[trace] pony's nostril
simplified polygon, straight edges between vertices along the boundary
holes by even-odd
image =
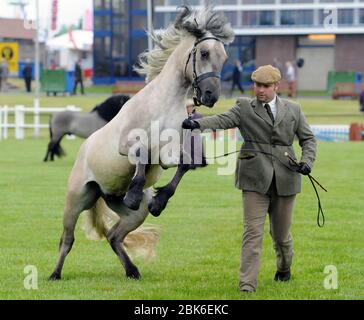
[[[212,91],[208,90],[207,89],[205,93],[207,97],[211,97],[212,93]]]

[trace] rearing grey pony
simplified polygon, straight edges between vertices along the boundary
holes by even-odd
[[[72,247],[76,222],[81,212],[88,209],[89,224],[87,229],[96,231],[100,236],[105,236],[125,269],[127,277],[137,279],[141,277],[137,267],[132,263],[123,245],[128,239],[127,235],[142,224],[150,211],[154,215],[159,215],[174,192],[183,175],[189,170],[189,164],[172,160],[168,162],[163,161],[168,151],[164,147],[170,142],[162,139],[154,145],[145,145],[149,154],[155,149],[159,152],[159,162],[146,164],[139,162],[133,164],[128,158],[135,143],[129,139],[129,133],[136,129],[142,129],[150,138],[152,122],[158,122],[161,133],[168,129],[182,135],[181,123],[187,116],[185,105],[186,94],[192,84],[194,91],[194,98],[196,103],[212,107],[220,96],[220,75],[223,65],[227,59],[224,43],[230,43],[235,35],[230,25],[222,15],[213,11],[211,7],[204,8],[200,11],[191,11],[189,7],[183,6],[174,23],[153,38],[155,42],[155,49],[142,56],[141,71],[147,75],[147,85],[127,102],[114,119],[90,136],[82,145],[69,178],[63,225],[63,233],[60,241],[58,262],[49,280],[61,279],[61,273],[65,259]],[[154,195],[152,186],[159,180],[163,169],[177,166],[176,174],[169,183]],[[106,218],[111,213],[116,217],[114,225],[110,228]],[[176,147],[181,149],[181,141],[172,140]]]
[[[94,132],[102,127],[107,123],[113,119],[125,103],[129,100],[129,96],[123,95],[119,95],[110,97],[100,104],[95,107],[90,113],[67,111],[69,110],[55,113],[50,119],[49,123],[50,141],[47,147],[47,151],[44,160],[45,162],[49,160],[54,162],[54,156],[62,157],[65,154],[63,149],[60,144],[63,137],[67,134],[73,134],[82,138],[87,138]]]

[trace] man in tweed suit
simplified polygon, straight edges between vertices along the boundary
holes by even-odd
[[[256,291],[264,228],[265,216],[269,213],[270,225],[270,232],[277,258],[277,270],[274,277],[276,281],[290,281],[293,250],[293,243],[290,230],[294,205],[296,194],[301,191],[301,174],[306,175],[310,173],[316,156],[316,140],[298,104],[288,100],[279,98],[276,94],[281,76],[280,71],[270,65],[258,68],[252,75],[255,99],[242,98],[238,99],[235,106],[225,113],[201,119],[194,120],[186,119],[181,126],[186,129],[214,130],[238,127],[244,139],[237,162],[236,175],[236,187],[243,191],[244,227],[239,278],[239,287],[242,292],[252,292]],[[303,153],[296,166],[285,156],[285,152],[296,159],[292,145],[294,141],[296,135]]]

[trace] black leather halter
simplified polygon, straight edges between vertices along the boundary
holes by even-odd
[[[199,106],[203,103],[199,100],[198,95],[199,92],[201,95],[201,90],[199,86],[199,83],[204,80],[208,78],[213,77],[220,79],[221,77],[219,73],[215,72],[211,72],[205,73],[199,76],[197,76],[196,67],[196,61],[197,45],[204,41],[209,40],[215,40],[221,42],[223,42],[221,40],[215,37],[205,37],[195,42],[193,47],[189,55],[185,68],[185,75],[186,73],[187,67],[192,55],[193,79],[192,83],[193,93],[193,98],[195,106]]]

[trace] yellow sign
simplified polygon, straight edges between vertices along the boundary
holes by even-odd
[[[7,64],[8,64],[10,74],[11,73],[18,73],[18,69],[19,49],[19,44],[15,42],[10,42],[6,43],[2,42],[4,43],[0,43],[0,57],[5,59]]]

